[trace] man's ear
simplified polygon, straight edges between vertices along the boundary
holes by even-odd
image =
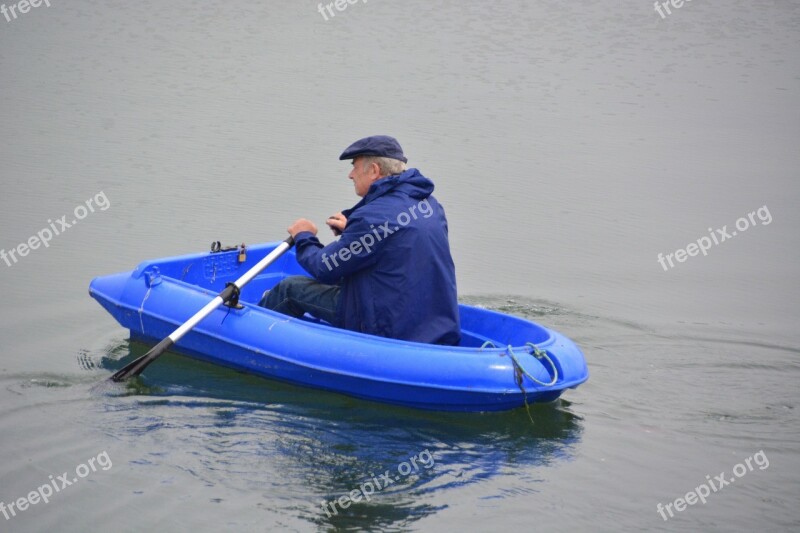
[[[380,167],[377,163],[373,161],[370,165],[371,171],[375,173],[374,181],[380,178]]]

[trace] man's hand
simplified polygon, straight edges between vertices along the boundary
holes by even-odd
[[[344,230],[347,222],[347,218],[340,212],[329,217],[326,222],[335,236],[339,236]]]
[[[294,239],[298,233],[303,232],[310,232],[316,236],[318,229],[314,223],[307,219],[302,218],[295,221],[287,230]]]

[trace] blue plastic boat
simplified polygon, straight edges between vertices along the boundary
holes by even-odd
[[[566,388],[574,388],[589,378],[584,356],[575,344],[561,334],[524,319],[468,305],[460,305],[462,343],[456,348],[389,339],[335,328],[308,316],[296,319],[256,306],[263,292],[288,275],[306,274],[297,262],[294,250],[288,251],[241,289],[240,309],[223,305],[206,317],[176,344],[172,350],[191,357],[257,375],[371,400],[422,409],[456,411],[497,411],[515,408],[528,403],[554,401]],[[237,250],[192,254],[142,262],[135,270],[96,278],[90,284],[89,293],[122,325],[129,330],[133,339],[153,344],[165,337],[212,300],[225,287],[281,243],[270,243],[249,247],[244,259]]]

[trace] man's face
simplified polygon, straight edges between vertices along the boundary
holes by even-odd
[[[351,161],[353,167],[348,177],[354,182],[355,192],[359,197],[364,197],[367,193],[372,183],[379,178],[379,168],[377,164],[373,163],[369,165],[364,170],[363,156],[358,156]]]

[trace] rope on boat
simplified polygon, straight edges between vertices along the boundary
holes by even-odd
[[[511,359],[514,361],[514,376],[515,382],[522,392],[525,409],[529,419],[532,425],[535,425],[527,398],[527,392],[523,385],[522,375],[520,369],[522,368],[517,364],[515,359]],[[483,343],[480,349],[481,350],[490,345],[494,348],[496,348],[496,346],[490,339]]]
[[[538,348],[535,344],[528,342],[525,346],[530,346],[532,349],[531,355],[533,355],[538,359],[546,359],[550,364],[553,370],[554,374],[552,381],[549,383],[545,383],[532,376],[522,365],[514,353],[511,345],[508,345],[507,350],[510,356],[518,368],[531,380],[540,385],[547,387],[554,385],[558,379],[558,373],[557,368],[545,351]]]
[[[141,303],[139,310],[140,323],[141,331],[144,336],[145,330],[143,322],[143,317],[144,305],[149,296],[152,289],[152,285],[149,285],[145,295]]]
[[[531,347],[532,352],[530,353],[538,359],[544,358],[549,362],[554,374],[554,376],[551,382],[547,384],[543,383],[526,371],[522,365],[516,357],[511,345],[508,345],[508,352],[513,361],[520,370],[530,379],[536,383],[548,387],[553,385],[557,382],[558,376],[558,369],[548,355],[546,351],[539,349],[533,342],[527,342],[525,345]],[[497,347],[491,340],[487,340],[480,348],[481,351],[488,346],[495,348]]]
[[[515,381],[523,394],[523,399],[526,411],[531,423],[535,425],[527,399],[527,391],[524,389],[522,375],[523,373],[534,382],[547,387],[554,385],[558,378],[558,373],[557,368],[544,350],[539,349],[533,342],[527,342],[525,346],[530,346],[532,350],[531,355],[533,355],[538,359],[546,359],[550,364],[553,370],[554,374],[553,380],[548,384],[541,382],[526,371],[517,358],[513,350],[511,345],[508,345],[508,352],[514,364]],[[495,348],[497,347],[491,340],[487,340],[479,349],[481,351],[488,346]]]

